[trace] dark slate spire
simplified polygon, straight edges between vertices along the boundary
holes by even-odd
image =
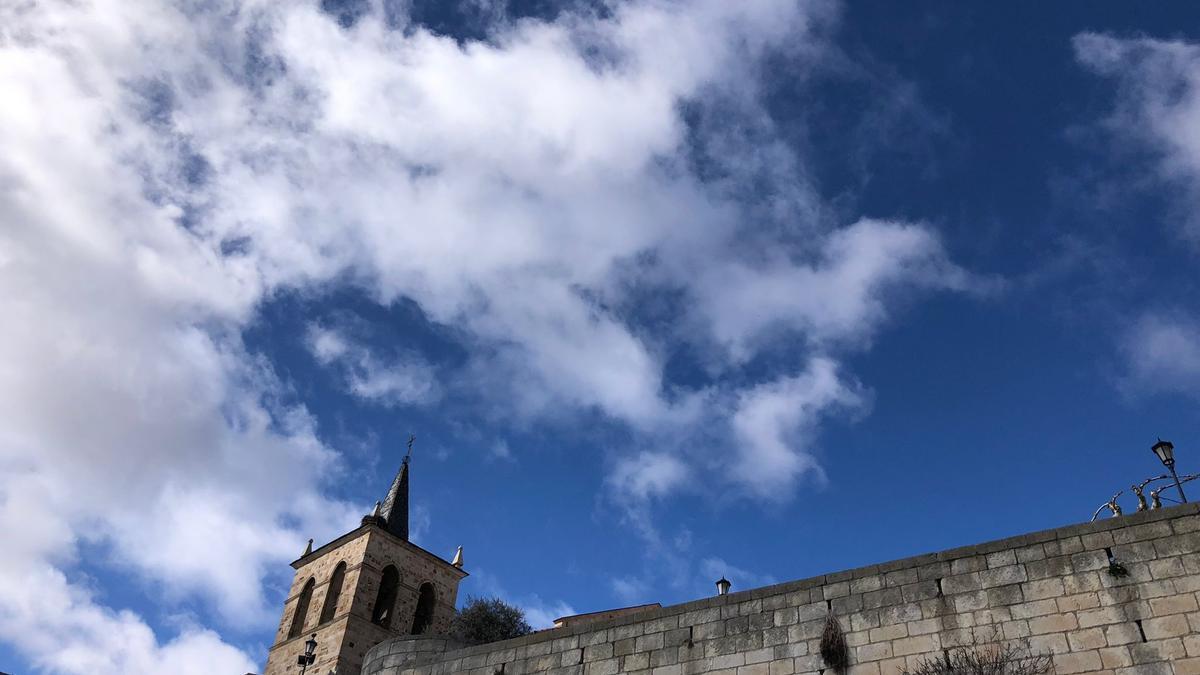
[[[383,518],[387,530],[397,536],[407,541],[409,532],[408,508],[409,504],[409,464],[414,437],[410,436],[408,443],[408,451],[383,503],[380,514]]]

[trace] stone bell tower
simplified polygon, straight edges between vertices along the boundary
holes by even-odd
[[[304,554],[290,565],[297,571],[287,598],[274,645],[270,648],[265,675],[299,674],[298,658],[305,652],[305,643],[314,633],[317,643],[314,662],[306,668],[307,675],[359,675],[365,651],[386,639],[407,634],[446,634],[455,610],[458,584],[466,575],[459,555],[450,563],[408,541],[408,493],[410,456],[406,456],[384,500],[357,528],[314,550],[311,541]]]

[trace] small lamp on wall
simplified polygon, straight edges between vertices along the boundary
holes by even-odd
[[[717,581],[716,584],[718,595],[722,596],[727,595],[729,590],[731,586],[731,582],[722,576],[722,578]]]
[[[1188,503],[1184,493],[1175,468],[1175,460],[1173,454],[1173,443],[1159,439],[1151,448],[1163,465],[1167,467],[1171,474],[1176,486],[1182,503]]]
[[[305,647],[305,654],[298,656],[298,665],[301,665],[301,675],[304,675],[308,666],[313,664],[315,660],[315,650],[318,644],[315,638],[315,633],[304,643]]]

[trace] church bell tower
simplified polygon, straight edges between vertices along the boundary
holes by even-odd
[[[454,614],[459,583],[466,575],[459,555],[452,564],[408,541],[409,469],[412,439],[409,450],[383,502],[355,529],[313,550],[311,539],[305,553],[290,565],[296,570],[264,675],[299,674],[307,640],[315,634],[316,644],[313,662],[306,667],[307,675],[359,675],[365,651],[386,639],[406,635],[447,633]]]

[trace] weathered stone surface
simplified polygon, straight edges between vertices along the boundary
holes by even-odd
[[[826,668],[817,649],[825,619],[832,611],[842,624],[851,653],[850,675],[896,675],[926,657],[938,658],[944,650],[983,641],[1027,640],[1034,650],[1053,656],[1055,672],[1129,675],[1200,672],[1200,512],[1200,506],[1188,505],[1048,531],[706,599],[595,625],[546,631],[512,641],[431,654],[413,662],[399,641],[385,642],[370,651],[363,675],[439,675],[459,672],[474,675],[575,675],[633,673],[640,675],[813,675]],[[1131,571],[1126,578],[1109,576],[1106,547]]]

